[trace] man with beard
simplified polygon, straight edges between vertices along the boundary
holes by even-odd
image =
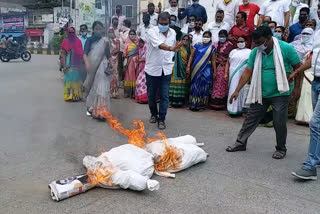
[[[154,26],[157,26],[158,19],[158,15],[159,14],[155,13],[155,5],[153,3],[149,3],[148,6],[148,13],[150,16],[150,24]]]
[[[307,20],[308,20],[310,12],[310,9],[307,7],[305,7],[300,9],[299,18],[299,22],[296,23],[290,26],[289,31],[289,41],[287,42],[292,42],[297,35],[301,34],[302,31],[305,26]]]
[[[203,22],[201,18],[197,18],[195,22],[195,24],[194,31],[189,34],[191,35],[193,39],[192,42],[192,46],[193,46],[198,43],[202,43],[203,38],[203,34],[204,32],[202,28],[203,26]]]
[[[219,40],[218,34],[220,30],[226,30],[228,33],[231,27],[228,23],[224,21],[224,12],[223,10],[219,10],[216,12],[215,21],[212,22],[208,24],[207,29],[208,32],[209,30],[212,34],[212,42],[218,42]]]
[[[137,35],[141,37],[140,38],[144,40],[145,41],[146,39],[148,30],[149,30],[154,26],[150,24],[150,15],[147,13],[143,15],[143,24],[138,27],[137,31]]]
[[[116,17],[117,19],[118,17],[118,28],[121,29],[122,29],[122,28],[124,21],[125,19],[126,21],[126,16],[122,15],[122,7],[121,5],[117,5],[116,8],[116,13],[112,18]]]

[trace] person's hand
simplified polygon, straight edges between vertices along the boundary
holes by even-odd
[[[216,70],[213,74],[213,79],[215,79],[217,75],[217,74]]]
[[[239,95],[239,92],[237,91],[235,91],[230,98],[229,103],[232,104],[233,102],[234,99],[236,101]]]
[[[297,74],[296,72],[292,72],[287,78],[289,83],[292,83],[293,82],[295,77]]]
[[[174,52],[176,52],[180,51],[182,46],[183,46],[184,42],[183,41],[179,41],[173,49]]]
[[[191,72],[191,68],[188,66],[187,65],[186,73],[187,77],[186,75],[187,79],[190,77]]]
[[[224,77],[227,82],[229,78],[228,77],[228,73],[225,73]]]
[[[85,64],[85,68],[88,73],[90,68],[89,64]]]

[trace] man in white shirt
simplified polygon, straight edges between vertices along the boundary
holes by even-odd
[[[121,29],[122,29],[123,23],[125,19],[126,21],[126,16],[122,15],[122,7],[121,5],[117,5],[116,8],[116,14],[111,18],[116,17],[118,18],[118,28]]]
[[[178,0],[169,0],[170,7],[164,10],[164,12],[168,12],[171,15],[176,15],[174,16],[178,17],[179,10],[178,5]],[[183,27],[183,20],[177,20],[176,25],[177,26],[181,28]]]
[[[202,43],[203,35],[204,31],[202,30],[203,24],[203,22],[201,18],[197,18],[195,22],[195,26],[194,31],[190,33],[191,37],[193,38],[192,41],[192,46],[193,46],[198,43]]]
[[[219,39],[218,35],[220,30],[226,30],[228,32],[230,31],[231,27],[229,24],[224,21],[224,12],[223,10],[219,10],[216,12],[215,21],[212,22],[208,24],[207,29],[208,32],[209,30],[212,34],[212,42],[218,42],[219,40]]]
[[[173,66],[174,66],[174,52],[179,51],[184,42],[176,43],[176,34],[174,30],[169,27],[170,20],[170,16],[168,12],[164,12],[159,15],[158,23],[158,27],[151,28],[148,32],[147,44],[146,63],[145,68],[147,84],[148,98],[149,107],[151,114],[150,123],[154,123],[158,122],[158,127],[161,131],[166,128],[165,121],[166,116],[169,102],[169,88]],[[160,99],[159,112],[158,109],[157,102],[156,98],[158,90],[160,93]]]
[[[192,33],[190,32],[194,31],[196,17],[192,15],[191,15],[188,20],[188,23],[185,24],[181,30],[182,33],[187,34]]]
[[[144,40],[144,42],[147,38],[147,34],[148,30],[150,30],[153,26],[154,28],[154,26],[150,24],[150,15],[148,14],[144,14],[143,17],[143,24],[138,27],[137,31],[137,35],[141,37],[140,38]]]
[[[291,25],[300,21],[299,20],[300,9],[306,7],[310,7],[306,4],[301,2],[301,0],[292,0],[291,6],[295,9],[295,13],[293,17],[291,17],[290,21],[290,25]]]
[[[259,27],[262,23],[264,16],[269,16],[273,19],[271,20],[276,22],[278,26],[282,26],[286,28],[287,28],[289,24],[290,14],[290,9],[289,7],[290,5],[287,0],[266,0],[260,8],[259,14],[260,16],[258,24]]]
[[[219,0],[218,4],[217,2],[216,10],[223,10],[224,12],[224,21],[228,23],[230,27],[232,27],[236,24],[235,23],[236,16],[239,10],[239,4],[237,0]],[[215,1],[212,2],[215,3]]]
[[[158,14],[154,12],[155,10],[155,5],[153,3],[149,3],[148,6],[148,13],[150,16],[150,23],[155,26],[157,26],[158,16]]]

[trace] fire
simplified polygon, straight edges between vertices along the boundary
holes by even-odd
[[[162,133],[159,133],[158,136],[162,141],[164,144],[164,152],[162,156],[158,157],[155,161],[155,162],[154,166],[157,171],[164,172],[171,170],[178,169],[180,166],[182,162],[182,152],[175,147],[173,146],[168,145],[167,140],[166,141],[167,137]]]
[[[96,115],[100,115],[104,117],[108,122],[111,128],[121,134],[127,135],[128,139],[128,143],[136,146],[142,148],[145,146],[147,140],[146,139],[146,134],[144,124],[141,120],[135,120],[133,123],[133,130],[125,129],[122,125],[118,120],[119,119],[114,118],[112,114],[104,108],[98,108],[95,112]]]
[[[87,172],[88,178],[87,182],[92,184],[95,185],[99,184],[100,183],[107,186],[114,186],[113,182],[112,181],[112,177],[116,170],[108,160],[105,156],[103,162],[99,162],[95,168],[96,169],[88,169]]]
[[[133,123],[133,130],[125,129],[119,121],[104,107],[103,108],[99,108],[93,112],[97,115],[102,115],[108,122],[111,128],[119,133],[128,136],[128,143],[136,146],[141,148],[145,147],[146,143],[150,143],[157,140],[162,140],[165,146],[163,155],[157,158],[154,165],[156,170],[162,172],[179,168],[181,164],[182,160],[182,152],[175,147],[168,145],[167,141],[167,137],[162,133],[158,133],[158,139],[147,138],[146,135],[144,123],[140,120],[135,120]],[[106,178],[102,171],[100,169],[93,172],[94,178],[95,183]],[[87,173],[92,173],[91,171]]]

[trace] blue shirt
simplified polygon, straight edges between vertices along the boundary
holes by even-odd
[[[81,36],[81,35],[78,37],[81,41],[83,49],[84,51],[86,41],[88,41],[86,40],[92,36],[87,34],[85,37]]]
[[[189,17],[193,15],[197,17],[201,17],[203,21],[204,25],[207,21],[207,15],[206,10],[202,5],[198,4],[192,4],[192,5],[186,8],[182,14],[181,12],[178,16],[179,20],[181,20],[185,18],[187,15],[187,19],[189,19]]]
[[[290,26],[289,31],[290,32],[289,37],[289,41],[288,41],[289,43],[293,41],[294,41],[294,39],[297,35],[301,34],[302,30],[303,30],[303,26],[298,22],[297,23]]]

